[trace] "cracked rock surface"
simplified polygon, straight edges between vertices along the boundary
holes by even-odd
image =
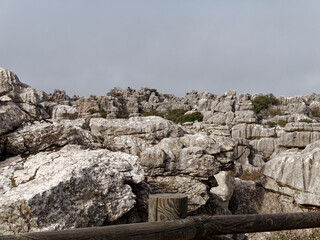
[[[54,230],[78,227],[101,226],[104,221],[114,221],[132,209],[136,202],[136,198],[127,182],[137,184],[143,181],[144,177],[143,171],[137,163],[137,157],[123,153],[114,153],[107,150],[84,150],[79,146],[69,145],[56,152],[42,152],[25,158],[17,157],[10,158],[0,164],[1,173],[0,180],[0,233],[5,234],[15,234],[21,232],[33,231]]]

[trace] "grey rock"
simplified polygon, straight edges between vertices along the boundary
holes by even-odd
[[[307,145],[312,143],[318,140],[320,140],[320,132],[289,132],[281,135],[279,139],[279,146],[290,148],[296,147],[301,148],[306,147]]]
[[[7,139],[5,146],[5,151],[10,154],[32,153],[42,151],[51,147],[61,147],[69,143],[77,144],[82,145],[88,147],[96,147],[98,143],[96,143],[94,139],[88,130],[83,129],[83,125],[85,124],[85,121],[80,119],[74,121],[68,120],[49,122],[36,122],[32,124],[27,124],[14,132],[6,135]]]
[[[164,138],[173,137],[178,137],[184,135],[184,131],[177,125],[172,122],[156,116],[151,116],[149,117],[134,117],[127,119],[115,119],[111,120],[107,119],[91,119],[90,123],[90,127],[93,135],[99,137],[114,136],[129,135],[133,135],[135,136],[151,142],[158,141]]]
[[[270,128],[257,124],[237,124],[239,125],[235,125],[232,129],[232,137],[235,138],[240,138],[251,139],[269,137],[274,137],[276,136],[276,132],[274,128]]]
[[[30,120],[30,117],[15,104],[16,103],[10,102],[0,102],[0,135],[4,134],[17,128],[24,122]]]
[[[28,103],[36,105],[44,101],[48,98],[47,94],[42,91],[37,90],[32,88],[26,84],[20,82],[20,81],[16,74],[8,70],[0,68],[0,96],[6,95],[12,98],[14,102],[22,103]]]
[[[277,139],[273,138],[262,138],[260,139],[251,140],[250,143],[250,144],[253,148],[255,150],[261,153],[262,153],[265,158],[269,158],[273,153],[275,150],[277,146]]]
[[[75,119],[78,117],[78,113],[77,109],[71,106],[65,105],[54,105],[56,106],[52,106],[51,111],[51,118],[54,119]]]
[[[20,157],[14,157],[0,164],[1,174],[0,179],[1,185],[0,206],[0,233],[5,234],[16,234],[29,231],[57,230],[80,227],[100,226],[106,221],[114,221],[128,212],[134,207],[136,200],[131,188],[126,182],[137,184],[144,180],[143,170],[137,165],[137,157],[122,153],[113,153],[106,150],[84,150],[77,146],[68,146],[56,152],[42,152],[24,159]]]
[[[319,200],[320,192],[320,188],[318,183],[319,175],[318,167],[320,163],[320,142],[318,141],[309,145],[302,151],[295,149],[289,150],[281,153],[276,157],[275,157],[265,164],[262,172],[266,177],[263,186],[268,189],[286,195],[292,196],[298,204],[320,206]]]

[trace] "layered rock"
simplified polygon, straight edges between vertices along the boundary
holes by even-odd
[[[320,140],[309,145],[302,151],[298,150],[299,149],[288,150],[271,159],[264,167],[262,172],[265,176],[265,180],[263,182],[263,186],[267,189],[286,195],[292,196],[296,202],[302,205],[307,205],[320,206],[320,188],[317,182],[319,178],[320,152]]]
[[[189,214],[231,214],[227,207],[234,213],[249,213],[299,211],[305,206],[319,206],[319,190],[315,182],[318,177],[317,170],[320,134],[320,94],[304,96],[278,98],[277,103],[256,114],[252,101],[257,95],[241,94],[237,97],[235,91],[231,90],[219,96],[208,92],[200,93],[193,91],[180,98],[173,95],[160,93],[153,89],[112,89],[106,96],[70,97],[63,91],[55,90],[53,94],[48,95],[20,82],[17,76],[10,71],[0,69],[0,149],[1,159],[6,161],[0,163],[1,172],[0,181],[0,231],[9,234],[27,231],[41,231],[47,229],[59,229],[115,223],[146,221],[147,198],[149,193],[183,193],[189,196]],[[184,109],[189,113],[202,112],[203,122],[190,122],[180,125],[158,116],[141,117],[150,114],[165,116],[173,109]],[[45,213],[49,220],[45,221]],[[279,203],[275,206],[272,201]]]
[[[99,145],[89,131],[84,129],[85,127],[85,120],[79,120],[72,121],[68,120],[59,121],[47,122],[36,122],[32,124],[27,124],[16,131],[12,133],[5,135],[6,139],[4,146],[4,150],[7,154],[12,155],[26,153],[33,153],[42,151],[47,149],[51,147],[61,147],[69,143],[76,144],[88,147],[95,147],[99,146]]]
[[[144,177],[143,171],[137,163],[137,157],[123,153],[115,153],[105,150],[85,150],[77,146],[69,145],[56,152],[42,152],[24,159],[18,156],[8,159],[1,163],[0,190],[0,233],[5,234],[13,234],[30,231],[55,230],[78,227],[101,226],[104,222],[116,220],[134,207],[136,200],[131,187],[126,183],[137,184],[143,181]]]

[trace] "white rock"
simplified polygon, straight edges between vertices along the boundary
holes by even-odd
[[[117,219],[132,209],[136,201],[131,188],[125,181],[137,184],[144,180],[143,170],[137,165],[137,157],[122,153],[115,153],[104,150],[83,150],[78,146],[67,146],[56,152],[42,152],[24,159],[20,157],[13,158],[1,163],[0,168],[1,173],[0,178],[1,193],[0,198],[0,233],[5,234],[15,234],[28,231],[56,230],[79,227],[100,226],[105,220],[112,221]]]
[[[320,161],[320,142],[318,141],[309,145],[304,151],[294,150],[286,151],[275,157],[265,164],[262,172],[266,177],[266,181],[262,184],[265,188],[287,195],[294,197],[297,202],[301,204],[320,206],[320,185],[318,185]]]

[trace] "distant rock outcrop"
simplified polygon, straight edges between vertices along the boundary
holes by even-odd
[[[193,91],[180,98],[173,95],[160,93],[155,89],[112,89],[106,96],[70,97],[64,91],[55,90],[53,94],[47,94],[20,82],[17,76],[8,70],[0,69],[0,183],[0,234],[12,234],[29,231],[38,231],[146,221],[148,193],[183,193],[189,196],[189,214],[218,214],[305,211],[306,207],[319,207],[320,191],[317,184],[320,152],[320,93],[303,96],[275,98],[272,94],[265,96],[261,95],[241,94],[237,96],[235,91],[231,90],[220,96],[210,93]],[[269,97],[272,103],[262,102]],[[235,235],[232,239],[241,239],[240,235]],[[273,201],[278,201],[278,206],[273,205]],[[260,105],[255,104],[258,98]]]

